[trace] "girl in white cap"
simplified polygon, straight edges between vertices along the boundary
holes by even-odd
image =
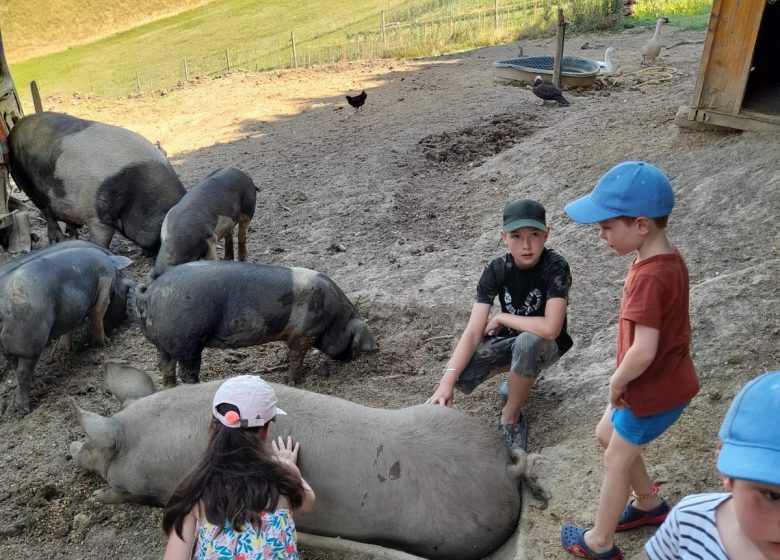
[[[291,510],[307,512],[314,506],[315,495],[296,465],[299,447],[290,437],[268,443],[271,424],[277,416],[287,414],[276,406],[277,401],[272,387],[258,376],[242,375],[227,380],[216,391],[213,401],[213,420],[210,426],[210,440],[204,456],[186,478],[179,483],[164,511],[162,525],[168,539],[164,560],[297,559],[296,535]]]

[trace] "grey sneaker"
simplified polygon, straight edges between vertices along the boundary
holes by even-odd
[[[521,414],[517,424],[498,424],[498,432],[504,442],[510,450],[517,448],[526,450],[527,446],[527,423],[523,415]]]

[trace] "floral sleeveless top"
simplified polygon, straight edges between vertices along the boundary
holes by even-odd
[[[272,512],[261,512],[262,530],[258,531],[249,523],[242,532],[236,532],[228,522],[220,533],[218,526],[204,520],[198,523],[197,536],[192,556],[193,560],[299,560],[296,546],[297,536],[292,515],[289,509],[280,508]]]

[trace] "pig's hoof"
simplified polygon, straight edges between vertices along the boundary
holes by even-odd
[[[98,502],[108,504],[115,504],[124,503],[130,501],[131,497],[129,494],[110,488],[112,489],[105,489],[94,491],[92,495],[92,499]]]
[[[12,409],[12,414],[15,418],[20,419],[27,415],[31,412],[31,408],[29,404],[25,406],[18,404],[20,403],[15,403],[15,406],[11,407]]]
[[[171,377],[163,377],[163,385],[166,387],[175,387],[177,384],[177,380],[175,376]]]

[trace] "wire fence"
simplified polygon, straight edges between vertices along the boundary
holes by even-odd
[[[622,0],[572,0],[565,5],[553,0],[410,0],[394,9],[375,13],[358,21],[344,23],[335,29],[297,34],[295,29],[264,36],[256,41],[250,40],[199,57],[150,61],[125,78],[89,87],[92,93],[106,95],[122,95],[163,90],[203,77],[212,77],[231,70],[262,71],[298,68],[384,58],[403,58],[432,55],[554,33],[558,5],[562,6],[573,28],[592,29],[614,25],[614,19],[620,17]]]

